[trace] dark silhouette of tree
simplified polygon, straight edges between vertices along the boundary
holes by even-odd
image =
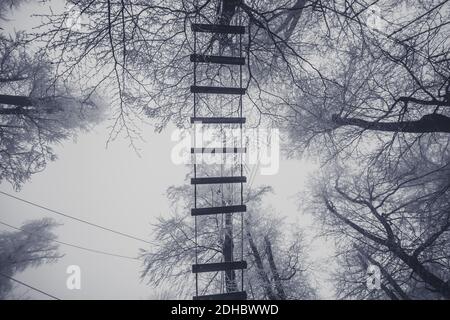
[[[57,225],[52,219],[44,218],[45,219],[30,221],[23,224],[20,231],[8,232],[4,232],[0,233],[0,273],[9,277],[13,277],[17,273],[21,272],[30,267],[37,267],[45,263],[53,263],[63,256],[57,252],[58,246],[54,241],[57,237],[52,233],[52,229]],[[0,299],[5,299],[13,287],[13,284],[10,279],[0,275]]]
[[[389,147],[389,136],[397,142],[410,143],[420,134],[448,133],[449,82],[448,49],[446,40],[449,28],[448,1],[428,1],[410,7],[407,1],[379,1],[375,3],[319,0],[315,1],[294,0],[286,2],[221,0],[144,3],[130,0],[96,2],[84,1],[71,1],[84,15],[85,26],[81,31],[65,27],[68,17],[67,13],[49,16],[43,27],[51,29],[45,34],[49,50],[53,49],[58,58],[59,76],[63,77],[80,67],[84,75],[93,79],[92,88],[107,86],[115,99],[116,121],[111,133],[113,137],[121,131],[131,138],[139,136],[139,128],[133,121],[146,116],[154,120],[156,129],[161,130],[170,120],[184,126],[191,110],[189,87],[192,83],[192,69],[188,59],[193,50],[192,34],[189,27],[191,22],[225,23],[249,25],[250,32],[245,41],[248,64],[246,82],[248,89],[246,111],[255,124],[269,120],[290,130],[294,143],[302,150],[308,146],[324,146],[332,153],[345,151],[350,142],[370,135],[387,137],[379,148]],[[211,44],[207,41],[200,46],[199,50],[231,53],[237,40],[216,43],[213,36]],[[204,73],[209,83],[219,83],[230,67],[222,66],[218,69],[208,66]],[[381,17],[374,16],[385,24],[382,30],[368,23],[375,5],[383,9]]]
[[[87,130],[94,124],[102,120],[104,111],[99,98],[95,95],[85,96],[78,95],[65,84],[61,83],[54,78],[53,66],[48,59],[42,56],[27,53],[31,50],[23,34],[17,34],[15,38],[8,38],[0,34],[0,182],[4,180],[9,182],[17,189],[35,173],[43,170],[48,162],[57,159],[52,146],[65,140],[76,137],[77,132],[81,130]]]
[[[55,68],[55,64],[46,52],[39,52],[40,45],[29,35],[24,32],[18,32],[14,34],[7,34],[0,27],[0,183],[5,180],[9,182],[17,189],[35,173],[42,171],[48,162],[56,159],[56,155],[52,149],[54,145],[70,138],[75,138],[78,131],[89,129],[91,125],[98,123],[103,118],[104,108],[102,102],[94,90],[84,94],[82,90],[77,90],[73,80],[67,77],[63,81],[58,76]],[[28,1],[16,0],[9,0],[0,2],[0,20],[7,21],[9,13]]]
[[[315,197],[314,207],[324,226],[325,234],[334,233],[340,240],[338,251],[342,257],[341,264],[348,267],[352,265],[357,269],[350,273],[341,270],[339,279],[342,296],[354,295],[358,297],[368,297],[368,291],[363,289],[363,283],[360,279],[365,279],[365,264],[372,264],[380,267],[384,279],[385,293],[392,298],[395,294],[398,299],[415,298],[449,298],[450,286],[448,279],[450,268],[449,234],[450,228],[449,202],[450,174],[448,163],[449,156],[448,149],[441,154],[435,150],[422,149],[420,153],[410,154],[394,170],[383,166],[366,167],[363,161],[357,161],[340,166],[340,170],[331,170],[320,179]],[[391,290],[393,295],[386,293]]]

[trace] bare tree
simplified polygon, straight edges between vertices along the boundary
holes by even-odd
[[[226,0],[183,1],[150,3],[139,1],[123,0],[99,2],[85,1],[71,1],[85,17],[85,27],[81,30],[71,30],[66,23],[70,13],[48,16],[48,21],[43,27],[48,44],[45,49],[53,49],[58,61],[59,76],[64,77],[80,72],[91,79],[90,88],[108,87],[114,100],[116,121],[112,131],[113,136],[123,130],[130,138],[138,136],[139,128],[132,121],[148,115],[159,131],[170,121],[184,126],[191,111],[189,87],[192,83],[192,69],[188,59],[193,50],[193,37],[189,27],[192,22],[248,24],[250,32],[245,42],[248,64],[247,81],[248,91],[246,111],[257,125],[265,115],[279,125],[288,127],[294,142],[303,150],[305,146],[323,145],[334,154],[355,146],[351,142],[363,142],[362,138],[384,137],[379,149],[389,148],[391,142],[411,144],[418,135],[448,132],[449,76],[447,35],[448,31],[448,1],[430,1],[411,6],[405,1],[350,2],[344,1],[291,1],[275,2],[256,0],[248,1]],[[233,39],[224,40],[213,36],[201,49],[212,50],[217,46],[223,51],[225,47],[232,50],[236,43]],[[383,9],[381,17],[375,16],[385,24],[383,31],[367,22],[375,5]],[[209,81],[219,83],[228,67],[222,66],[218,70],[207,67],[205,73]]]
[[[53,67],[48,59],[40,55],[28,53],[31,49],[23,34],[18,33],[15,37],[0,36],[0,182],[4,180],[9,182],[17,189],[35,173],[43,170],[48,162],[57,159],[52,146],[70,138],[74,138],[79,130],[86,130],[103,119],[104,109],[100,100],[96,95],[84,96],[78,94],[67,84],[62,83],[54,78]]]
[[[57,237],[52,233],[52,229],[57,225],[52,219],[44,218],[45,219],[31,221],[24,223],[19,231],[11,232],[4,232],[0,233],[0,299],[5,299],[13,287],[10,279],[5,277],[13,277],[16,273],[21,272],[30,267],[37,267],[45,263],[51,263],[62,257],[57,251],[58,245],[53,242]]]
[[[93,88],[100,86],[108,87],[116,107],[116,119],[113,134],[122,129],[128,136],[135,137],[137,128],[132,121],[145,115],[155,120],[156,129],[162,129],[170,120],[182,125],[190,111],[190,97],[189,88],[192,83],[192,69],[188,59],[193,50],[193,37],[189,24],[196,22],[249,25],[249,39],[245,39],[249,65],[247,77],[249,89],[254,82],[254,87],[250,92],[248,110],[253,109],[259,114],[277,114],[264,101],[263,96],[279,95],[269,87],[278,84],[286,78],[283,74],[287,71],[290,82],[283,86],[293,84],[298,70],[305,73],[318,72],[307,58],[300,54],[298,41],[301,29],[307,23],[313,24],[308,17],[305,23],[301,23],[301,16],[311,14],[318,3],[298,0],[275,3],[267,1],[240,1],[230,0],[220,1],[204,0],[176,1],[170,2],[158,1],[151,3],[133,0],[96,2],[84,1],[70,1],[82,14],[85,25],[81,30],[66,27],[71,12],[48,16],[43,28],[45,35],[36,34],[49,42],[45,49],[53,49],[59,66],[59,76],[64,77],[80,71],[91,79],[89,85]],[[214,37],[202,48],[206,51],[218,49],[223,52],[224,48],[232,50],[236,43],[235,38],[217,42],[218,37]],[[210,70],[207,77],[213,81],[220,81],[217,71]],[[219,70],[227,70],[228,66],[222,66]]]
[[[309,264],[302,236],[298,231],[288,231],[286,226],[281,220],[276,218],[260,205],[261,199],[270,189],[265,187],[250,190],[245,194],[249,211],[245,213],[244,242],[244,252],[245,258],[249,264],[246,274],[246,288],[250,298],[255,299],[312,299],[316,297],[315,290],[310,281]],[[192,204],[192,191],[190,186],[170,187],[168,195],[174,206],[174,214],[170,217],[161,217],[154,227],[154,233],[155,249],[147,251],[143,250],[141,255],[145,265],[141,276],[147,279],[150,284],[157,285],[168,283],[182,297],[191,295],[194,289],[190,266],[195,262],[195,237],[194,226],[189,215],[179,212],[189,212]],[[200,261],[210,261],[219,257],[223,254],[223,235],[221,215],[202,219],[199,223],[197,241],[199,245],[197,253]],[[223,284],[217,274],[205,283],[207,289],[220,289]],[[234,221],[233,246],[240,247],[241,232],[238,221]]]
[[[300,147],[311,146],[314,150],[320,144],[319,152],[334,156],[338,153],[352,152],[357,146],[374,145],[365,155],[375,158],[385,151],[389,153],[393,148],[402,147],[407,148],[426,135],[439,136],[449,133],[448,101],[449,81],[448,46],[446,39],[449,31],[448,18],[449,1],[432,1],[411,6],[402,1],[378,1],[374,5],[384,10],[376,17],[384,27],[370,26],[366,18],[372,9],[372,4],[329,2],[321,1],[316,9],[324,13],[324,18],[316,29],[321,30],[324,22],[326,32],[323,36],[318,30],[316,50],[323,56],[315,63],[323,77],[303,77],[302,88],[295,93],[293,102],[288,105],[291,109],[289,122],[293,143]]]
[[[367,291],[362,292],[361,280],[365,275],[360,268],[367,264],[374,264],[381,268],[385,286],[399,298],[413,298],[436,297],[449,298],[449,282],[448,277],[450,265],[449,238],[450,225],[449,204],[449,181],[448,150],[444,152],[444,157],[435,151],[422,150],[422,154],[416,154],[416,158],[409,157],[409,162],[403,161],[395,171],[383,166],[365,167],[362,161],[346,164],[347,172],[342,165],[337,173],[332,171],[323,176],[316,193],[315,210],[323,223],[325,234],[334,234],[339,240],[338,252],[343,266],[352,266],[358,270],[343,276],[348,280],[339,277],[343,296],[360,292],[357,296],[367,295]]]

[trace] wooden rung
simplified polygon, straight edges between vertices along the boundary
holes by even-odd
[[[245,88],[233,87],[226,87],[206,86],[191,86],[190,90],[192,94],[193,93],[197,93],[214,94],[235,94],[244,95],[246,91],[246,89]]]
[[[225,271],[243,269],[247,269],[247,262],[245,261],[233,261],[231,262],[210,263],[204,264],[196,264],[192,265],[192,272],[195,273]]]
[[[246,118],[242,117],[191,117],[191,123],[195,123],[214,124],[243,124],[246,122]]]
[[[245,27],[241,26],[230,25],[210,24],[192,24],[190,29],[194,32],[206,32],[213,33],[232,34],[245,34]]]
[[[215,294],[199,296],[195,296],[194,295],[193,300],[247,300],[247,295],[245,291],[239,291],[241,292],[236,292],[219,294]]]
[[[191,184],[196,184],[194,185],[203,184],[216,184],[237,183],[246,183],[247,181],[246,177],[244,176],[234,176],[230,177],[207,177],[195,178],[191,178]]]
[[[192,208],[191,211],[191,215],[193,216],[206,215],[223,214],[228,213],[233,213],[246,212],[246,205],[232,205],[230,206],[211,207],[201,208]]]
[[[191,153],[199,154],[198,153],[206,154],[211,153],[209,154],[224,153],[246,153],[246,148],[230,147],[226,147],[220,148],[222,147],[214,148],[191,148]]]
[[[209,55],[191,54],[190,57],[190,62],[209,63],[219,64],[236,65],[245,65],[245,58],[241,57],[219,56],[213,55]]]

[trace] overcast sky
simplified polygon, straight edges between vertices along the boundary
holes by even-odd
[[[150,126],[142,124],[142,134],[146,141],[139,144],[141,151],[141,158],[130,148],[128,140],[120,139],[105,147],[109,133],[108,126],[108,120],[88,133],[81,133],[76,141],[67,141],[55,148],[58,159],[52,163],[41,173],[33,175],[31,181],[26,183],[20,192],[16,194],[6,182],[0,184],[0,190],[15,194],[20,197],[85,220],[148,240],[151,239],[151,223],[155,222],[155,217],[168,214],[169,208],[165,193],[169,186],[182,184],[187,171],[184,166],[172,164],[170,151],[174,145],[170,138],[173,128],[167,128],[161,134],[154,133]],[[22,281],[63,299],[147,299],[156,297],[154,289],[140,281],[139,274],[142,268],[140,261],[108,256],[84,251],[61,245],[59,250],[66,255],[56,263],[28,270],[14,276]],[[150,249],[150,245],[114,234],[68,219],[4,196],[0,194],[0,216],[2,221],[18,227],[27,220],[51,217],[61,224],[55,231],[61,241],[126,256],[136,256],[140,247]],[[304,188],[307,176],[316,165],[312,163],[295,160],[281,160],[278,174],[264,177],[258,172],[253,185],[264,184],[274,187],[275,194],[267,197],[265,202],[275,208],[278,213],[300,223],[309,233],[311,244],[311,255],[320,262],[331,253],[327,243],[321,241],[311,241],[314,231],[311,218],[298,211],[298,192]],[[6,26],[9,30],[29,28],[37,21],[29,18],[30,13],[36,10],[32,5],[26,5],[14,14]],[[82,290],[68,290],[66,286],[66,270],[69,265],[81,266],[82,278]],[[47,297],[18,285],[13,295],[42,299]],[[321,277],[321,297],[326,298],[332,297],[329,284]],[[52,4],[55,11],[61,10],[63,0],[54,0]],[[1,225],[0,230],[11,231]]]

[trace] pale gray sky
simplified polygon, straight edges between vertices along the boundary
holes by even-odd
[[[150,225],[157,216],[168,214],[168,201],[164,195],[168,186],[182,184],[187,171],[186,167],[171,163],[171,149],[175,144],[169,139],[173,128],[167,128],[160,134],[154,133],[149,125],[142,125],[142,135],[146,141],[138,144],[142,151],[140,157],[130,148],[128,140],[120,139],[105,147],[109,132],[107,121],[88,133],[81,133],[76,142],[68,141],[55,148],[58,159],[47,166],[46,170],[33,176],[31,181],[25,184],[17,196],[82,219],[145,239],[150,240]],[[141,262],[92,253],[61,245],[60,252],[66,255],[56,263],[28,270],[14,277],[62,299],[146,299],[154,297],[153,289],[140,281]],[[63,224],[55,230],[60,241],[127,256],[136,256],[140,247],[149,249],[149,245],[70,220],[6,197],[0,194],[0,218],[7,223],[17,226],[28,220],[50,217]],[[298,198],[296,194],[304,188],[307,176],[315,168],[313,164],[295,160],[281,160],[278,174],[270,176],[261,176],[258,172],[253,185],[264,184],[272,186],[276,192],[265,199],[279,214],[288,216],[290,220],[299,222],[308,232],[310,236],[314,235],[313,223],[310,217],[298,212]],[[34,9],[27,5],[13,15],[7,27],[19,29],[32,26],[34,22],[27,17]],[[69,265],[80,265],[82,274],[82,290],[67,290],[66,285],[66,270]],[[313,240],[310,255],[317,259],[327,257],[331,251],[328,243]],[[31,298],[46,298],[40,294],[18,285],[13,293],[17,296],[25,294]],[[325,298],[332,297],[329,284],[321,277],[321,295]],[[15,193],[7,183],[1,183],[0,190]],[[61,8],[62,0],[54,0],[52,5]],[[0,230],[9,230],[1,225]]]

